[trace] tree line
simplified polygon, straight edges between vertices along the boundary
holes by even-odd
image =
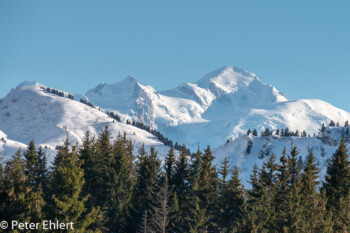
[[[230,167],[229,161],[226,157],[218,168],[214,163],[214,157],[209,146],[204,150],[189,155],[184,145],[177,156],[172,146],[162,164],[154,147],[147,151],[142,145],[135,157],[133,142],[121,134],[112,142],[107,126],[97,137],[93,137],[87,132],[81,145],[70,145],[68,139],[60,146],[52,165],[48,168],[45,154],[40,146],[37,150],[32,140],[25,151],[18,150],[13,157],[0,166],[0,216],[7,221],[16,220],[20,222],[39,222],[45,219],[59,220],[63,222],[74,222],[74,232],[159,232],[163,233],[188,232],[192,233],[199,232],[346,232],[350,230],[350,164],[346,143],[342,140],[338,148],[329,160],[325,182],[320,182],[318,165],[311,149],[305,162],[300,162],[298,150],[295,146],[288,153],[285,148],[278,162],[276,156],[272,153],[259,169],[255,165],[250,178],[250,188],[246,189],[240,180],[239,169]]]

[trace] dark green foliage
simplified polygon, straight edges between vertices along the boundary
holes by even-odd
[[[219,211],[217,215],[218,219],[218,225],[219,229],[225,229],[228,233],[232,230],[241,232],[243,229],[241,225],[245,212],[245,203],[244,190],[239,178],[239,172],[237,167],[235,167],[232,174],[232,178],[226,183],[225,180],[226,171],[229,171],[226,160],[225,158],[221,171],[222,178],[221,181],[219,199],[218,203],[218,207]]]
[[[342,215],[349,215],[350,209],[346,210],[342,209],[348,207],[347,203],[350,195],[350,165],[348,152],[345,144],[344,140],[342,140],[336,152],[332,156],[328,163],[327,172],[323,189],[325,192],[328,200],[327,203],[327,209],[333,212],[334,215],[333,220],[336,223],[334,227],[336,231],[349,231],[349,225],[344,225],[340,219]]]
[[[274,153],[263,159],[261,168],[255,167],[251,176],[251,189],[245,190],[239,178],[239,169],[235,166],[232,172],[227,157],[222,162],[221,168],[217,170],[214,164],[214,157],[209,146],[202,155],[200,150],[191,156],[184,145],[178,155],[172,146],[165,160],[163,172],[156,150],[152,147],[148,153],[142,145],[136,158],[133,154],[133,144],[125,135],[119,135],[112,143],[107,126],[96,139],[87,132],[79,151],[75,145],[69,145],[68,139],[60,146],[49,175],[47,168],[45,154],[40,146],[37,150],[33,141],[30,144],[23,157],[20,150],[6,163],[5,169],[0,165],[0,215],[5,221],[14,219],[24,222],[39,222],[43,219],[57,219],[64,222],[74,222],[74,232],[167,232],[171,233],[184,232],[341,232],[348,232],[350,223],[350,165],[344,139],[340,144],[338,149],[329,161],[326,180],[320,194],[317,163],[311,150],[304,161],[297,150],[294,146],[288,154],[285,148],[277,164]],[[287,134],[292,133],[286,128]],[[281,130],[282,135],[286,132]]]
[[[133,208],[132,218],[130,224],[131,230],[134,231],[133,226],[141,224],[142,216],[147,209],[148,211],[152,208],[151,204],[153,199],[153,196],[159,181],[158,179],[158,175],[160,171],[160,161],[157,157],[157,154],[153,146],[149,155],[145,150],[144,145],[140,149],[138,155],[136,167],[137,180],[132,200]]]
[[[45,216],[43,216],[42,210],[44,203],[40,190],[36,191],[34,190],[32,185],[28,181],[26,175],[25,162],[22,157],[22,153],[19,149],[14,156],[10,160],[6,162],[6,166],[4,171],[3,184],[3,204],[2,208],[3,212],[2,220],[6,220],[9,222],[15,219],[19,222],[31,221],[31,220],[35,221],[40,219]]]
[[[206,210],[206,217],[209,221],[203,224],[205,230],[214,230],[217,226],[216,221],[216,206],[218,195],[217,197],[218,179],[216,169],[213,163],[214,157],[209,146],[208,146],[203,155],[201,161],[199,172],[198,187],[199,209]]]
[[[51,188],[52,199],[50,203],[49,202],[50,208],[49,218],[58,220],[64,222],[75,222],[74,226],[75,232],[85,232],[86,228],[96,221],[99,215],[97,209],[93,209],[91,212],[87,212],[85,206],[88,196],[82,196],[81,193],[84,182],[84,172],[81,166],[81,162],[79,159],[79,155],[75,146],[70,151],[69,147],[69,142],[67,138],[64,144],[58,152],[55,159],[53,170],[51,176],[51,183],[50,190]]]
[[[326,181],[323,188],[325,190],[328,200],[327,206],[329,210],[333,208],[337,210],[341,209],[340,201],[342,198],[346,198],[349,194],[350,188],[350,165],[349,158],[346,146],[344,140],[342,140],[336,152],[332,156],[328,162],[329,164],[327,170],[327,174],[325,179]]]

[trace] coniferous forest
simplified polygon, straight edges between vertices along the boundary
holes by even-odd
[[[305,162],[300,164],[298,148],[294,147],[291,151],[282,150],[279,161],[274,154],[270,155],[262,167],[255,167],[251,175],[249,189],[245,188],[240,179],[239,168],[230,166],[227,157],[217,168],[213,162],[214,157],[209,146],[205,150],[190,154],[184,145],[177,156],[172,146],[163,162],[159,159],[154,148],[147,152],[142,146],[135,157],[133,144],[124,134],[111,141],[109,129],[105,128],[97,137],[92,137],[87,131],[82,145],[71,145],[67,139],[59,149],[52,165],[48,166],[43,148],[37,148],[32,140],[25,151],[18,150],[11,159],[0,165],[0,215],[3,220],[10,221],[15,219],[20,222],[38,222],[45,218],[75,223],[73,232],[138,232],[142,233],[211,232],[350,232],[350,167],[349,156],[344,140],[329,160],[325,181],[321,182],[319,178],[319,170],[314,154],[310,151]]]

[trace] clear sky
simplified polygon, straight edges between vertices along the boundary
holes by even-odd
[[[152,85],[158,90],[170,89],[184,82],[195,82],[207,73],[226,65],[232,65],[240,67],[258,75],[263,82],[273,85],[286,94],[288,99],[307,98],[319,98],[350,112],[350,1],[292,1],[246,0],[234,1],[178,0],[174,1],[160,0],[135,1],[79,0],[68,1],[62,0],[39,1],[33,0],[0,0],[0,97],[4,96],[14,87],[24,80],[35,80],[45,85],[75,93],[84,93],[101,82],[113,83],[121,80],[128,75],[135,77],[140,83]]]

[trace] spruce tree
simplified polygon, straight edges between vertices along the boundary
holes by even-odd
[[[332,226],[331,221],[331,217],[330,213],[326,209],[326,200],[323,195],[318,194],[319,187],[319,183],[318,178],[319,170],[315,161],[315,159],[312,149],[308,154],[306,163],[301,179],[301,205],[303,209],[302,214],[302,222],[303,220],[302,229],[303,232],[329,232]]]
[[[169,185],[169,188],[172,189],[174,188],[174,182],[173,180],[175,168],[175,157],[174,148],[175,147],[171,146],[169,151],[165,159],[164,166],[164,167],[168,181]]]
[[[26,177],[26,173],[25,162],[22,157],[22,153],[20,148],[13,157],[8,161],[6,163],[5,172],[4,170],[3,191],[4,202],[3,211],[4,215],[2,216],[4,220],[10,221],[15,220],[19,222],[35,222],[40,220],[43,216],[42,210],[44,203],[40,190],[34,190],[33,186],[29,183]]]
[[[257,166],[254,167],[253,174],[251,177],[250,183],[252,184],[252,189],[248,191],[248,222],[251,228],[249,229],[252,231],[257,231],[264,232],[270,229],[274,231],[273,226],[275,214],[275,211],[273,203],[274,191],[272,190],[275,186],[274,179],[275,181],[275,176],[274,172],[276,169],[275,164],[269,168],[266,162],[264,162],[262,167],[259,172]],[[274,156],[272,155],[270,159],[269,164],[274,162]]]
[[[219,221],[218,222],[219,229],[225,230],[230,233],[233,230],[239,232],[243,231],[242,225],[242,221],[245,213],[245,202],[244,191],[243,187],[239,178],[239,172],[237,167],[235,167],[232,173],[232,177],[227,184],[223,188],[221,192],[219,205],[220,211],[218,214]]]
[[[325,178],[325,182],[323,188],[326,194],[327,198],[327,209],[333,212],[334,216],[334,221],[336,224],[334,227],[336,231],[347,231],[347,230],[338,218],[340,217],[340,212],[344,211],[342,205],[347,201],[350,195],[350,165],[348,152],[345,144],[344,139],[342,139],[338,148],[336,151],[328,161],[327,173]],[[349,209],[345,211],[350,212]]]
[[[287,183],[288,185],[287,200],[285,208],[286,216],[285,229],[295,232],[300,231],[303,224],[301,216],[302,211],[301,202],[300,192],[301,176],[301,165],[298,161],[298,155],[299,153],[295,145],[291,150],[288,159],[288,168],[289,178]]]
[[[25,162],[25,174],[27,178],[27,182],[32,186],[36,188],[38,188],[38,184],[36,182],[38,181],[39,175],[38,167],[39,163],[39,157],[36,150],[34,141],[32,140],[31,140],[26,151],[24,152]]]
[[[129,231],[135,232],[134,226],[140,225],[142,221],[142,216],[146,210],[149,211],[151,210],[151,204],[153,199],[154,193],[159,182],[158,175],[160,171],[160,163],[155,150],[152,146],[150,156],[145,150],[144,144],[142,146],[139,150],[138,160],[136,166],[137,179],[135,189],[133,193],[132,203],[133,205],[133,210],[129,224]]]
[[[86,232],[88,227],[97,220],[99,220],[99,211],[94,208],[91,212],[87,212],[85,206],[88,196],[82,196],[81,193],[84,182],[84,172],[81,166],[81,161],[79,161],[79,155],[75,145],[70,152],[68,138],[67,138],[55,157],[53,169],[51,176],[51,183],[50,187],[52,195],[52,199],[50,203],[50,219],[56,219],[62,222],[74,222],[74,232]]]
[[[218,182],[218,178],[215,166],[213,163],[215,157],[213,156],[209,145],[202,157],[199,173],[200,177],[198,181],[199,190],[198,195],[200,201],[199,204],[200,209],[206,210],[206,214],[209,220],[208,222],[204,224],[204,230],[213,230],[217,228],[216,218],[215,213],[217,212],[216,205],[218,196],[217,195]]]
[[[106,185],[107,189],[106,190],[107,205],[106,218],[107,222],[106,224],[109,229],[113,229],[113,232],[127,232],[127,227],[128,221],[130,217],[131,200],[133,192],[135,182],[135,178],[133,172],[133,158],[127,155],[127,146],[128,144],[126,139],[119,136],[113,146],[113,156],[112,161],[110,165],[111,167],[108,179],[108,183]]]

